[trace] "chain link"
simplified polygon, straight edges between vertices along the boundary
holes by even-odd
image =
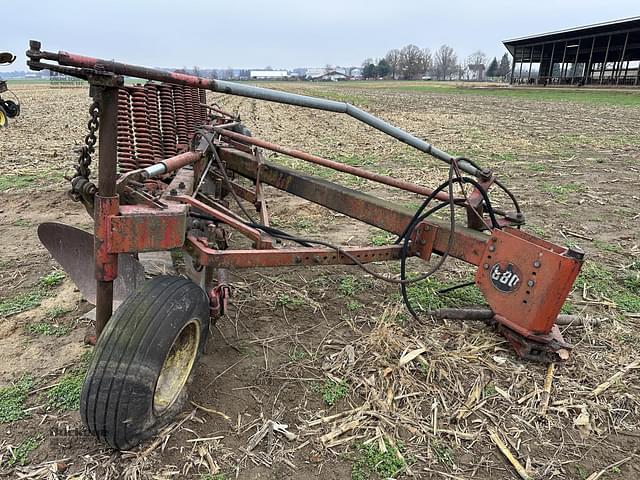
[[[87,124],[88,132],[84,140],[84,144],[81,149],[76,168],[76,176],[81,176],[88,180],[91,172],[90,167],[92,159],[91,155],[95,153],[95,146],[97,142],[96,132],[99,127],[99,104],[96,99],[89,108],[90,118]]]
[[[70,194],[71,198],[76,201],[85,200],[92,204],[92,198],[98,189],[89,179],[91,172],[90,166],[92,161],[92,156],[95,152],[95,148],[97,141],[97,137],[96,133],[99,127],[99,104],[98,100],[94,100],[89,108],[90,117],[87,124],[88,134],[86,135],[75,166],[75,175],[70,180],[72,184]]]

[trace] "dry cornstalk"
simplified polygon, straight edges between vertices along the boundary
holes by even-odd
[[[551,362],[548,367],[546,376],[545,377],[541,403],[539,410],[539,415],[546,416],[549,404],[551,388],[552,384],[555,367],[555,363]]]
[[[511,464],[522,479],[523,480],[531,480],[531,477],[523,466],[511,452],[502,440],[501,440],[496,431],[490,431],[490,437],[491,439],[505,457]]]
[[[461,420],[465,418],[470,415],[474,407],[478,402],[484,387],[484,379],[481,377],[476,380],[468,395],[467,399],[463,405],[458,411],[455,417],[456,420]]]
[[[473,441],[474,440],[478,437],[478,433],[471,433],[445,429],[439,429],[438,428],[437,433],[449,435],[467,440]]]
[[[349,410],[348,410],[332,415],[313,420],[307,423],[307,426],[311,427],[330,422],[350,415],[357,412],[370,408],[369,402],[365,402],[364,404],[359,407]]]
[[[426,352],[426,348],[422,347],[417,349],[416,349],[403,354],[399,361],[399,366],[403,366],[409,363],[414,359],[422,354]]]
[[[326,444],[326,443],[330,442],[339,436],[359,426],[360,422],[359,418],[348,422],[344,423],[337,428],[326,434],[320,437],[321,442]]]
[[[208,413],[218,415],[222,417],[229,422],[233,421],[232,420],[229,416],[222,412],[202,406],[192,401],[190,403],[196,408]]]
[[[631,370],[640,367],[640,359],[637,359],[623,368],[612,376],[607,380],[596,387],[591,393],[592,396],[597,396],[601,394],[609,388],[619,380],[627,373]]]
[[[266,421],[257,433],[250,439],[249,443],[246,448],[247,452],[251,452],[255,448],[271,429],[271,421]]]

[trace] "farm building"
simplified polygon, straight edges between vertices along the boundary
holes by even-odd
[[[344,73],[334,70],[310,77],[312,81],[337,81],[348,80],[350,77]]]
[[[576,85],[635,86],[640,83],[640,16],[507,40],[503,43],[512,56],[511,84]]]
[[[287,70],[250,70],[250,79],[265,80],[270,80],[285,79],[289,76]]]

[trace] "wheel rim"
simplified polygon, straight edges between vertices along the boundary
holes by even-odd
[[[6,117],[4,112],[0,110],[0,127],[4,127],[6,124]]]
[[[173,405],[182,390],[188,379],[196,358],[200,340],[200,328],[197,319],[192,319],[185,325],[175,339],[170,350],[165,359],[159,376],[156,384],[153,401],[153,408],[156,413],[161,413]]]

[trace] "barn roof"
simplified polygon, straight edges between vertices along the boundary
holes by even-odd
[[[623,32],[632,29],[640,28],[640,16],[636,16],[626,18],[588,25],[559,30],[540,34],[531,35],[504,40],[503,43],[513,56],[515,46],[525,45],[536,43],[540,43],[561,40],[566,40],[595,35]]]

